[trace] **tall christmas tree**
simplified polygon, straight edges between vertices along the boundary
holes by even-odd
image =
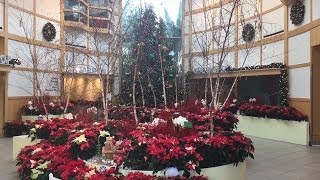
[[[136,15],[136,20],[132,24],[132,31],[128,43],[129,50],[128,48],[126,59],[123,64],[123,73],[122,92],[121,96],[123,101],[126,104],[132,104],[132,97],[134,96],[132,93],[135,66],[137,69],[136,84],[135,88],[137,104],[139,107],[144,105],[150,107],[164,105],[164,97],[167,97],[167,104],[171,104],[174,100],[174,79],[176,74],[174,63],[174,59],[170,52],[174,49],[170,43],[165,22],[161,18],[159,21],[152,8],[148,6],[145,10],[141,10],[141,13]]]

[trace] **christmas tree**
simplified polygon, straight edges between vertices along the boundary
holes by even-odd
[[[137,69],[135,94],[138,106],[144,106],[152,107],[162,105],[164,104],[164,97],[167,96],[167,104],[173,104],[175,93],[174,82],[176,75],[176,65],[175,60],[173,57],[174,53],[172,53],[174,47],[168,36],[166,24],[160,17],[159,21],[151,7],[147,7],[147,8],[136,13],[135,14],[135,20],[131,22],[131,32],[126,35],[131,37],[127,42],[128,52],[123,64],[123,75],[121,100],[127,105],[132,104],[132,99],[133,95],[132,93],[135,65]]]

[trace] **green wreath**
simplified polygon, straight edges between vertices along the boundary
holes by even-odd
[[[245,25],[242,32],[242,37],[244,41],[249,42],[247,41],[252,41],[254,38],[255,34],[255,30],[253,25],[249,23]]]
[[[45,24],[42,31],[44,39],[48,41],[49,42],[53,40],[54,38],[55,40],[56,34],[56,30],[53,24],[49,22]]]
[[[296,0],[292,6],[290,13],[290,19],[292,23],[292,24],[297,25],[301,24],[303,22],[305,13],[305,6],[302,2],[301,0],[297,0],[297,2]]]

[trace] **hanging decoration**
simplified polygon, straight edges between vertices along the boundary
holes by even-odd
[[[45,24],[43,28],[42,32],[44,39],[48,41],[49,42],[51,42],[56,36],[56,29],[52,23],[49,22]]]
[[[242,32],[242,37],[244,41],[248,42],[253,40],[255,35],[255,30],[253,25],[249,23],[245,25]]]
[[[301,24],[303,22],[305,13],[305,6],[302,2],[301,0],[298,0],[294,2],[291,8],[290,17],[290,21],[291,19],[292,24],[297,25]]]

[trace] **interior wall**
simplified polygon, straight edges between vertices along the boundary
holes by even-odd
[[[7,119],[6,121],[12,121],[21,120],[21,111],[20,111],[23,106],[27,104],[28,101],[32,99],[32,97],[30,96],[25,96],[21,97],[9,97],[8,99],[7,110],[8,108]]]
[[[311,51],[312,57],[312,96],[311,101],[312,99],[312,118],[311,125],[312,123],[311,135],[312,143],[315,144],[320,144],[320,110],[319,112],[320,106],[320,77],[320,30],[320,26],[317,27],[311,30],[312,47]]]
[[[310,117],[311,109],[312,70],[311,65],[311,46],[320,36],[318,31],[314,36],[309,32],[314,28],[320,25],[320,12],[319,10],[320,0],[303,0],[305,7],[305,13],[303,22],[299,25],[293,25],[290,19],[290,12],[293,5],[287,6],[283,5],[280,0],[257,0],[257,7],[259,12],[261,9],[262,25],[262,30],[256,29],[255,43],[253,48],[250,48],[250,55],[247,60],[245,66],[256,65],[260,64],[265,65],[276,62],[281,62],[287,64],[289,75],[289,98],[288,100],[291,105]],[[199,13],[203,13],[201,7],[201,0],[183,0],[184,9],[183,18],[184,31],[183,42],[183,46],[184,72],[190,70],[197,69],[201,66],[200,53],[191,53],[200,48],[194,43],[196,34],[204,34],[204,32],[199,33],[191,29],[193,21],[190,21],[190,14],[197,20],[201,20]],[[233,58],[228,57],[228,61],[234,61],[235,65],[241,66],[244,58],[245,47],[242,38],[242,27],[240,22],[237,32],[238,34],[234,39],[238,38],[237,46],[229,53],[234,55]],[[245,5],[245,7],[239,8],[246,11],[245,17],[247,17],[246,21],[258,26],[260,22],[253,17],[251,11],[247,11],[249,5]],[[218,54],[216,47],[213,46],[210,54]],[[268,37],[264,36],[281,31],[279,34]],[[229,1],[225,0],[224,3],[226,8]],[[187,67],[189,59],[191,68]],[[217,19],[213,19],[214,23],[218,23]],[[191,7],[192,13],[188,12]],[[211,1],[216,3],[219,1]],[[249,2],[256,2],[252,0]],[[201,23],[196,21],[195,23]],[[192,62],[194,59],[196,62]]]
[[[0,32],[3,32],[4,30],[4,5],[1,1],[0,3]]]
[[[320,144],[320,114],[319,110],[320,106],[320,93],[319,95],[320,89],[320,72],[319,74],[320,68],[320,61],[319,63],[320,55],[320,46],[316,46],[318,47],[313,47],[312,52],[312,57],[314,61],[313,64],[313,85],[312,104],[313,105],[312,112],[312,137],[314,144]]]
[[[91,76],[77,76],[73,78],[68,78],[68,77],[64,79],[64,89],[66,92],[70,89],[70,99],[75,100],[87,100],[94,101],[101,97],[100,91],[101,85],[100,81],[97,77]]]
[[[2,128],[5,122],[5,121],[4,117],[5,118],[4,114],[5,112],[5,86],[1,85],[0,88],[0,138],[3,134],[3,128]],[[5,84],[6,82],[5,83],[5,78],[6,78],[4,73],[0,72],[0,84]]]

